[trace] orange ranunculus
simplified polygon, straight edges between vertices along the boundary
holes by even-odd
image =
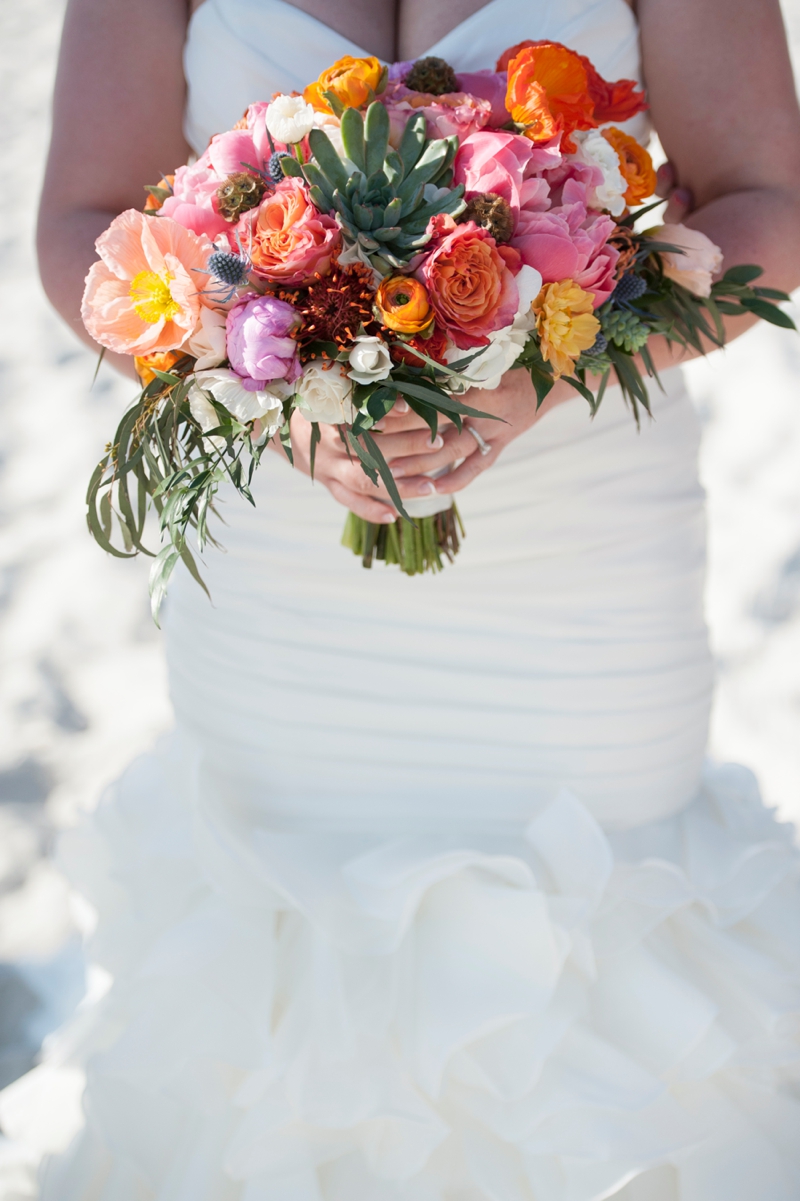
[[[386,279],[380,284],[375,299],[375,307],[384,326],[400,333],[412,335],[420,332],[430,325],[433,316],[427,291],[423,283],[410,276],[396,275]]]
[[[589,93],[587,73],[579,55],[555,42],[541,42],[523,49],[509,63],[506,106],[515,122],[525,126],[525,136],[535,142],[548,140],[558,132],[562,133],[562,149],[569,154],[577,149],[570,136],[573,131],[594,128],[593,103]]]
[[[163,372],[169,372],[174,365],[183,357],[183,351],[174,351],[155,352],[142,356],[134,356],[134,365],[143,387],[147,386],[156,377],[154,369]]]
[[[323,94],[326,91],[332,92],[344,107],[361,108],[373,99],[380,85],[384,69],[376,57],[357,58],[347,55],[339,60],[319,76],[318,80],[306,87],[303,94],[304,98],[315,110],[328,113],[333,111]]]
[[[585,56],[577,55],[586,71],[588,91],[594,106],[593,116],[596,125],[602,125],[614,121],[624,122],[647,108],[643,92],[637,89],[638,85],[635,81],[622,79],[614,82],[608,82],[599,74],[590,60]],[[561,46],[559,43],[544,43],[528,39],[515,45],[506,51],[497,62],[495,70],[499,72],[506,71],[510,63],[522,50],[547,44]]]
[[[632,137],[616,127],[611,127],[602,131],[602,135],[613,147],[619,157],[621,173],[629,185],[623,197],[627,205],[634,206],[641,203],[653,194],[656,186],[656,173],[653,167],[652,160],[647,150]]]

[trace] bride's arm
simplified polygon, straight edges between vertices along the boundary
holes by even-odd
[[[94,241],[120,211],[144,206],[144,185],[186,161],[189,151],[181,129],[185,87],[181,60],[188,18],[186,0],[68,0],[53,103],[53,129],[40,209],[37,240],[41,278],[50,301],[78,336],[94,346],[80,319],[80,304],[86,272],[95,258]],[[127,356],[106,356],[130,375],[134,366]]]

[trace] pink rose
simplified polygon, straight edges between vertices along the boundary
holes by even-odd
[[[408,119],[415,111],[422,111],[426,118],[426,131],[428,138],[435,139],[457,135],[461,140],[487,124],[492,112],[490,102],[461,92],[436,96],[411,90],[400,83],[389,83],[383,94],[378,98],[385,106],[390,118],[390,144],[396,148],[399,144]]]
[[[296,380],[301,374],[296,342],[291,334],[299,323],[299,316],[291,305],[270,295],[242,299],[228,313],[226,323],[226,338],[228,358],[232,367],[241,378],[242,386],[249,391],[262,391],[270,381],[277,379]]]
[[[417,270],[417,276],[426,286],[438,321],[460,349],[489,345],[489,334],[511,325],[517,312],[519,299],[517,286],[512,273],[490,234],[472,221],[457,225],[451,216],[440,215],[431,219],[428,226],[434,248]]]
[[[615,227],[613,219],[604,214],[589,214],[580,200],[546,212],[524,214],[510,243],[521,255],[523,263],[540,271],[544,284],[571,279],[585,291],[593,293],[595,309],[608,299],[615,287],[614,273],[619,255],[617,249],[607,243]]]
[[[529,140],[518,135],[502,131],[482,130],[472,134],[463,141],[457,153],[454,165],[454,183],[464,184],[466,199],[476,194],[490,192],[500,196],[510,205],[516,225],[522,211],[543,211],[550,207],[549,190],[546,180],[535,174],[534,159],[537,150]]]
[[[657,241],[668,243],[684,249],[684,254],[661,252],[665,275],[697,296],[706,298],[710,295],[713,275],[721,270],[723,259],[722,251],[702,232],[679,224],[666,224],[648,231]]]
[[[328,273],[333,255],[341,244],[341,232],[335,220],[329,214],[320,212],[311,201],[306,187],[297,178],[286,178],[270,193],[265,196],[259,207],[244,214],[237,227],[243,246],[248,248],[256,273],[267,279],[287,283],[301,284]],[[231,233],[231,246],[235,242]]]

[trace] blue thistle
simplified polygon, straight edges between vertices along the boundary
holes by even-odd
[[[275,151],[270,156],[267,163],[266,173],[273,183],[277,184],[281,182],[284,177],[281,161],[284,158],[292,156],[286,152]]]
[[[614,304],[627,304],[640,298],[648,289],[647,282],[643,277],[632,272],[628,272],[621,277],[616,286],[612,299]]]
[[[207,271],[223,284],[231,288],[235,288],[246,284],[252,266],[248,257],[215,249],[209,256],[207,263]]]

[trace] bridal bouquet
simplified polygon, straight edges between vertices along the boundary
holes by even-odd
[[[649,402],[642,372],[657,378],[647,344],[654,335],[694,348],[725,342],[721,314],[752,312],[783,326],[793,323],[775,304],[784,294],[751,285],[761,270],[736,266],[715,283],[722,255],[703,234],[679,225],[640,229],[656,179],[647,150],[619,126],[647,107],[633,81],[604,81],[588,59],[557,43],[531,40],[507,50],[493,69],[461,74],[438,57],[384,66],[375,58],[342,58],[300,94],[254,103],[232,130],[215,136],[201,157],[150,188],[145,210],[122,212],[96,242],[99,258],[87,276],[82,315],[89,333],[105,348],[132,355],[143,387],[93,475],[88,492],[89,529],[103,548],[123,557],[147,550],[142,541],[148,509],[157,510],[164,542],[150,577],[155,614],[178,558],[201,580],[186,540],[193,529],[201,550],[209,539],[208,518],[219,484],[228,479],[245,498],[268,441],[278,437],[291,460],[290,418],[296,409],[311,425],[311,471],[322,422],[331,424],[374,483],[382,480],[402,520],[378,527],[349,514],[343,540],[369,567],[376,557],[412,573],[439,567],[458,550],[460,522],[451,497],[436,497],[438,513],[402,504],[374,427],[402,396],[436,435],[437,423],[491,415],[463,402],[467,390],[493,390],[512,366],[528,370],[540,405],[557,379],[566,379],[596,412],[612,372],[637,418]]]

